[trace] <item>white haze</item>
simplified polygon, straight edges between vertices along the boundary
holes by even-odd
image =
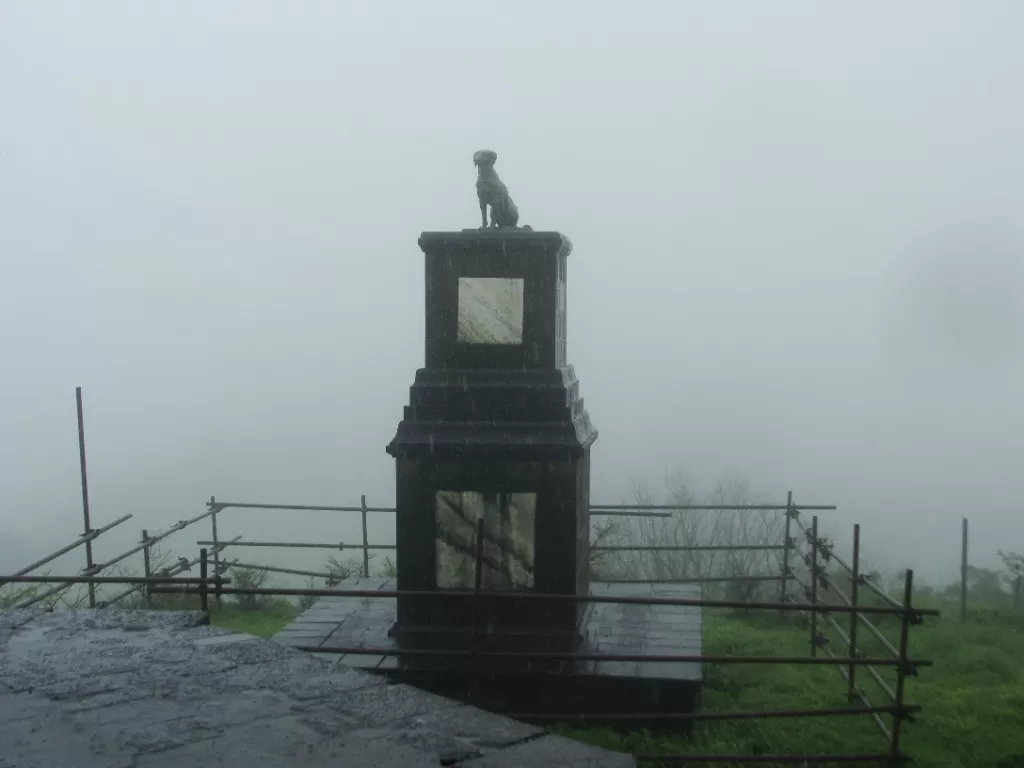
[[[207,498],[321,504],[394,503],[393,462],[385,453],[423,355],[423,270],[419,232],[476,226],[473,151],[491,147],[525,223],[570,236],[569,351],[599,437],[593,451],[593,500],[627,501],[633,478],[660,485],[679,470],[700,488],[736,474],[773,499],[839,505],[827,518],[840,531],[860,521],[869,558],[884,567],[915,567],[928,579],[952,579],[958,566],[960,517],[971,517],[973,561],[992,565],[997,548],[1024,549],[1020,493],[1013,480],[1024,456],[1024,112],[1021,108],[1024,8],[1020,3],[608,2],[47,2],[9,0],[0,6],[0,569],[10,571],[76,536],[81,527],[74,387],[84,387],[94,525],[133,511],[135,518],[97,543],[98,557],[113,555],[139,534],[200,513]],[[222,527],[251,539],[357,539],[354,517],[248,514],[238,511]],[[175,537],[174,549],[191,554],[204,530]],[[378,518],[370,537],[390,538],[390,520]]]

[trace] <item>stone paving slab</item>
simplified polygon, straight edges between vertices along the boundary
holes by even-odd
[[[588,652],[615,655],[677,655],[700,656],[702,652],[701,608],[694,606],[593,603],[584,630]],[[287,646],[324,648],[333,647],[393,648],[395,640],[387,633],[398,615],[395,598],[322,598],[273,637],[274,641]],[[698,662],[618,662],[600,661],[590,665],[591,672],[605,677],[644,678],[700,683],[703,679],[703,665]],[[701,597],[701,586],[696,584],[606,583],[594,582],[590,592],[596,596],[652,596],[697,599]],[[353,667],[382,671],[397,667],[396,657],[356,654],[338,654],[338,661]],[[386,591],[394,588],[393,581],[386,578],[362,578],[343,582],[346,589]]]
[[[701,608],[696,606],[594,603],[587,623],[589,644],[596,653],[621,654],[679,655],[700,656],[702,652]],[[703,665],[698,662],[600,662],[595,666],[598,674],[614,676],[636,676],[648,678],[699,681],[703,680]],[[623,584],[595,583],[590,586],[592,595],[673,597],[683,599],[701,599],[701,586],[692,584],[662,584],[640,583]]]
[[[105,610],[97,611],[0,611],[0,768],[167,768],[191,765],[255,768],[342,766],[349,768],[435,768],[444,765],[482,767],[552,765],[622,768],[635,765],[633,758],[550,735],[538,728],[489,713],[277,644],[205,625],[204,613]]]

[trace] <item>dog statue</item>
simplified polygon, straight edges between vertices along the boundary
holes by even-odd
[[[487,207],[491,210],[490,226],[497,228],[516,228],[519,220],[518,208],[512,200],[505,185],[494,170],[494,164],[498,158],[496,152],[489,150],[481,150],[474,153],[473,160],[478,170],[478,177],[476,185],[482,220],[481,230],[488,228]]]

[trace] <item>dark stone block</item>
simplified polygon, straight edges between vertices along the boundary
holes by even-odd
[[[418,242],[426,257],[426,369],[556,369],[566,365],[566,329],[565,292],[566,260],[573,247],[569,239],[557,232],[489,231],[470,231],[458,232],[424,232]],[[517,344],[461,344],[458,335],[459,287],[460,277],[523,280],[521,341]]]
[[[403,420],[387,450],[396,460],[398,590],[472,589],[477,519],[484,517],[483,597],[401,597],[393,634],[404,646],[420,648],[467,648],[475,631],[486,648],[567,651],[578,647],[583,604],[566,601],[533,601],[487,596],[487,591],[583,595],[588,591],[589,452],[597,434],[583,405],[575,372],[566,361],[566,261],[572,246],[561,233],[506,230],[423,233],[419,243],[426,257],[426,366],[417,372]]]

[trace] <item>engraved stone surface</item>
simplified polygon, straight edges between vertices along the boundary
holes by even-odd
[[[523,340],[523,313],[524,283],[522,279],[500,278],[461,277],[458,283],[458,309],[457,342],[469,344],[499,344],[520,345]]]
[[[443,588],[473,588],[475,581],[475,567],[477,522],[483,519],[485,531],[482,554],[481,587],[500,591],[532,588],[534,584],[534,570],[536,493],[498,493],[488,494],[466,491],[441,491],[436,494],[436,570],[437,586]]]

